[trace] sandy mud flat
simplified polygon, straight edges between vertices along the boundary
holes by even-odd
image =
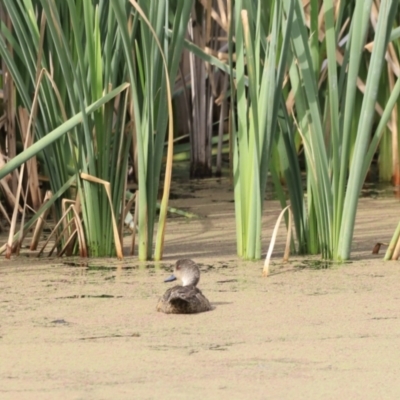
[[[330,399],[400,399],[400,267],[398,262],[382,262],[383,254],[373,256],[370,251],[376,242],[388,242],[398,222],[399,201],[387,199],[362,199],[358,215],[351,263],[324,269],[312,269],[308,258],[294,258],[287,264],[281,264],[284,236],[283,230],[273,259],[272,272],[268,278],[261,278],[262,262],[242,262],[236,256],[234,213],[231,192],[226,185],[214,181],[207,187],[194,187],[185,198],[178,196],[170,204],[198,214],[201,218],[188,221],[181,217],[172,217],[168,224],[164,261],[161,265],[137,262],[136,257],[128,257],[120,262],[104,259],[89,260],[22,257],[0,261],[0,400],[39,399]],[[156,300],[169,286],[163,282],[175,259],[190,257],[200,264],[202,275],[199,286],[215,308],[209,312],[196,315],[166,315],[155,312]],[[267,201],[265,210],[263,236],[265,250],[280,207],[276,202]]]

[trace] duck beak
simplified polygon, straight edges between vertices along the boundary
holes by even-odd
[[[172,274],[171,276],[164,280],[164,282],[170,282],[178,279]]]

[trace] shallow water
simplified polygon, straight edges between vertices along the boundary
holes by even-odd
[[[220,267],[212,259],[203,264],[200,287],[216,309],[197,315],[167,315],[155,312],[156,299],[169,287],[163,281],[168,272],[163,268],[135,266],[132,259],[127,269],[121,266],[100,269],[67,266],[53,261],[21,265],[16,261],[0,264],[0,312],[1,317],[0,346],[0,399],[132,399],[236,398],[273,399],[338,398],[395,399],[400,389],[400,370],[396,348],[400,347],[400,312],[398,306],[398,285],[400,270],[396,265],[377,260],[358,261],[339,267],[327,269],[297,269],[303,260],[297,259],[287,265],[274,263],[270,277],[261,279],[261,270],[257,264],[225,263]]]
[[[281,263],[285,239],[284,228],[280,231],[268,278],[261,278],[263,262],[242,262],[236,258],[235,228],[232,193],[226,184],[215,181],[196,189],[196,197],[171,201],[172,206],[186,209],[199,215],[198,219],[171,218],[168,222],[163,263],[139,263],[134,256],[121,261],[106,259],[93,260],[19,257],[10,261],[0,259],[0,399],[188,399],[338,399],[397,399],[400,392],[400,367],[398,361],[400,342],[399,280],[400,272],[397,262],[384,263],[381,255],[370,254],[376,242],[388,242],[398,222],[392,215],[399,215],[399,202],[393,199],[362,198],[357,218],[351,263],[328,268],[317,259],[292,258],[288,264]],[[169,285],[163,282],[177,258],[190,257],[201,263],[202,276],[199,286],[216,309],[197,315],[166,315],[155,311],[156,302]],[[272,229],[280,210],[278,202],[267,202],[263,219],[263,249],[266,253]]]

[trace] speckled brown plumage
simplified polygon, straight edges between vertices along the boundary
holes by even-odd
[[[164,295],[160,298],[156,310],[162,312],[169,314],[185,314],[198,313],[211,310],[212,308],[208,300],[196,286],[200,277],[200,272],[197,265],[191,260],[187,259],[178,260],[174,269],[174,274],[165,281],[168,282],[177,279],[181,279],[183,283],[183,286],[177,285],[167,290]]]

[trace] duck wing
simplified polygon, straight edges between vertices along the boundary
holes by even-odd
[[[157,310],[167,313],[180,313],[184,314],[189,313],[197,313],[211,310],[212,308],[207,298],[202,294],[201,290],[194,286],[176,286],[167,290],[166,292],[160,300],[157,306]]]

